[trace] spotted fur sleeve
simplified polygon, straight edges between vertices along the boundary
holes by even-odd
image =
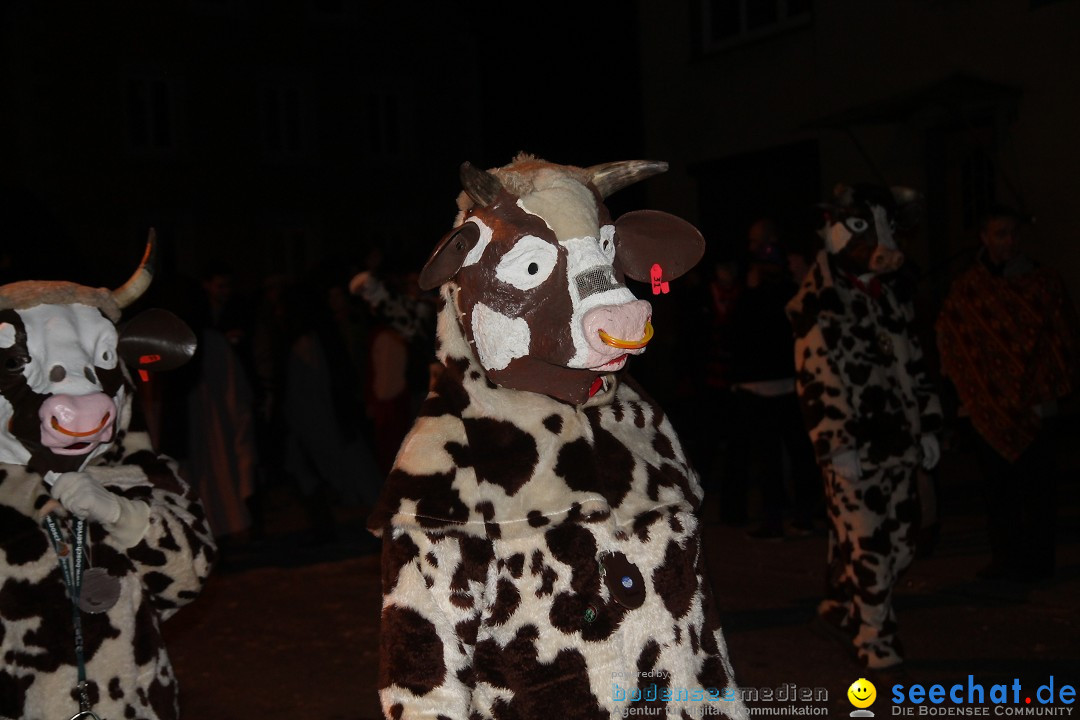
[[[192,488],[179,476],[177,461],[153,451],[145,433],[130,433],[123,440],[123,456],[119,463],[94,466],[85,469],[110,490],[129,499],[146,502],[150,509],[148,528],[140,541],[130,548],[122,548],[105,540],[106,545],[123,554],[139,575],[151,603],[167,618],[199,594],[211,570],[216,551],[215,543],[200,502]]]
[[[389,528],[383,534],[383,603],[380,636],[379,692],[384,716],[397,720],[443,717],[463,720],[468,717],[471,696],[473,651],[483,605],[482,600],[492,555],[490,543],[485,539],[468,536]]]
[[[817,321],[801,328],[796,324],[795,361],[797,391],[804,417],[818,461],[823,462],[845,451],[857,449],[857,443],[849,428],[857,414],[851,406],[835,348],[827,339],[840,333],[831,326],[828,316],[822,315]]]

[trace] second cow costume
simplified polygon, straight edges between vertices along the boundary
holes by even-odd
[[[137,300],[151,280],[153,237],[144,261],[128,283],[114,291],[63,282],[23,281],[0,287],[0,716],[20,719],[87,718],[169,720],[179,717],[178,688],[164,642],[160,624],[200,594],[216,553],[203,508],[190,486],[178,475],[176,462],[152,449],[149,434],[133,414],[133,381],[128,368],[144,371],[174,367],[192,357],[195,337],[175,316],[151,309],[117,327],[122,309]]]
[[[640,211],[612,221],[601,199],[612,191],[666,168],[662,163],[616,163],[587,169],[552,165],[524,155],[506,167],[485,173],[465,165],[457,226],[436,250],[420,277],[424,287],[441,286],[437,355],[445,368],[400,452],[370,526],[384,538],[380,691],[387,718],[567,717],[606,720],[633,702],[663,712],[745,717],[708,587],[696,516],[702,490],[665,415],[634,383],[617,372],[651,338],[650,305],[635,298],[623,284],[624,275],[663,286],[693,265],[702,253],[701,237],[690,225],[663,213]]]
[[[924,367],[921,348],[912,328],[913,308],[889,275],[904,262],[892,236],[903,209],[919,201],[912,193],[865,186],[841,187],[829,211],[825,229],[826,250],[821,251],[787,310],[794,329],[797,390],[818,461],[822,465],[830,524],[826,597],[819,607],[820,618],[848,636],[860,661],[870,668],[885,668],[902,662],[891,598],[896,580],[911,562],[919,524],[915,474],[920,465],[934,467],[940,453],[935,435],[942,426],[941,405]]]

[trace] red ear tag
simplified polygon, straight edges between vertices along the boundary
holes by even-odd
[[[155,364],[161,360],[161,356],[157,354],[147,354],[139,357],[139,364],[144,366],[147,365]]]
[[[650,273],[652,292],[655,295],[669,293],[669,282],[661,282],[663,271],[661,265],[657,263],[651,267]]]
[[[149,378],[149,373],[145,370],[139,368],[138,372],[140,379],[145,383],[149,382],[150,376]]]

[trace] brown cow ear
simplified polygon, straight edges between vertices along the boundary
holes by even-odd
[[[616,264],[626,276],[638,281],[651,282],[651,269],[656,264],[660,265],[662,273],[659,281],[666,282],[682,276],[700,261],[704,253],[705,242],[700,232],[689,222],[668,213],[652,210],[638,210],[621,215],[615,222]]]
[[[143,371],[158,371],[175,369],[190,360],[196,351],[197,341],[194,333],[185,322],[171,312],[160,309],[147,309],[125,324],[119,331],[118,353],[127,366]]]
[[[456,275],[469,251],[475,246],[480,236],[480,228],[476,223],[468,222],[449,232],[440,242],[428,260],[419,276],[419,285],[422,290],[430,290],[438,287]]]

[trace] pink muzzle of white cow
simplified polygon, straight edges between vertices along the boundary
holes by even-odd
[[[589,349],[586,366],[592,369],[617,370],[624,364],[627,356],[642,353],[652,336],[651,317],[651,306],[647,301],[637,300],[625,304],[600,306],[588,311],[583,318],[584,333]]]
[[[41,423],[41,444],[60,455],[76,455],[87,454],[101,444],[112,440],[115,423],[116,409],[114,401],[102,392],[84,395],[53,395],[46,399],[39,411]]]

